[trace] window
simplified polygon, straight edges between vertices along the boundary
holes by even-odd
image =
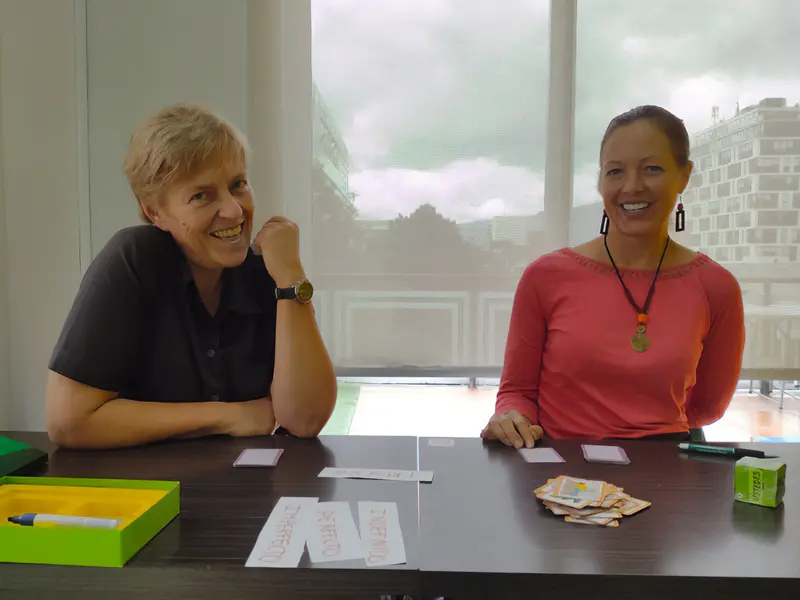
[[[792,191],[800,189],[800,176],[796,175],[761,175],[757,178],[759,179],[758,188],[761,191],[771,191],[790,190]]]
[[[743,212],[735,214],[736,227],[742,228],[743,227],[750,227],[752,223],[752,212]]]
[[[738,262],[742,262],[746,261],[750,258],[751,252],[751,246],[736,246],[735,249],[735,260]]]
[[[747,243],[753,244],[756,243],[762,243],[777,244],[778,240],[777,228],[757,228],[755,229],[750,229],[746,231],[746,237]]]
[[[756,246],[755,249],[755,253],[758,258],[765,259],[777,259],[779,256],[779,252],[777,247],[773,246]]]
[[[721,247],[715,249],[714,257],[716,261],[721,262],[727,262],[731,260],[731,249],[727,247]]]
[[[753,156],[753,142],[749,142],[739,146],[737,149],[737,160],[742,160],[747,159]]]
[[[797,154],[800,149],[800,140],[788,140],[764,139],[761,144],[761,153],[764,155],[788,155]]]
[[[709,184],[715,184],[720,182],[722,178],[722,169],[715,169],[709,172]]]
[[[742,199],[738,196],[728,198],[727,203],[727,211],[731,213],[737,212],[742,210]]]
[[[317,311],[334,362],[340,367],[363,368],[501,366],[513,294],[523,269],[547,248],[548,216],[543,212],[544,163],[548,77],[549,0],[497,3],[490,0],[433,3],[368,0],[312,0],[312,73],[314,84],[313,265],[319,297]],[[581,157],[582,183],[574,189],[577,204],[596,203],[597,144],[592,140]],[[596,235],[602,210],[595,204],[574,212],[572,224]]]
[[[798,252],[797,246],[757,246],[755,249],[756,256],[764,260],[761,262],[780,263],[790,263],[797,262]]]
[[[716,217],[716,226],[718,230],[728,229],[730,226],[731,215],[727,214],[723,214]]]
[[[798,211],[790,210],[761,210],[757,212],[757,222],[758,226],[794,226],[798,225]]]
[[[753,187],[752,181],[752,177],[747,177],[736,180],[737,184],[736,191],[738,193],[747,193],[752,191]]]
[[[740,230],[732,230],[724,232],[724,243],[728,245],[734,246],[740,244]]]
[[[759,157],[757,158],[753,158],[749,160],[749,174],[766,173],[776,173],[780,172],[780,158],[771,158]]]
[[[721,183],[717,185],[716,190],[716,194],[718,198],[724,198],[730,195],[731,191],[731,182],[724,182],[726,183]]]
[[[732,149],[728,149],[721,152],[719,156],[719,161],[718,161],[720,165],[725,165],[730,163],[732,159]]]
[[[748,194],[747,199],[747,207],[750,209],[779,209],[779,194],[775,193],[757,193],[755,194]]]
[[[727,168],[727,175],[728,179],[734,179],[740,177],[742,174],[742,163],[737,162],[737,163],[730,164]]]

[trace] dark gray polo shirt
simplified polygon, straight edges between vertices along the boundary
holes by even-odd
[[[173,402],[219,401],[238,402],[269,396],[274,369],[276,312],[275,283],[269,275],[261,258],[250,251],[243,265],[224,271],[220,307],[212,317],[202,302],[184,256],[172,236],[151,225],[142,225],[125,229],[114,235],[88,268],[51,359],[50,369],[68,378],[95,388],[117,392],[121,398],[144,401]]]

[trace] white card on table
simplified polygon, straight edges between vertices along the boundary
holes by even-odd
[[[566,461],[558,452],[551,448],[543,447],[536,447],[534,448],[521,448],[517,450],[522,456],[527,463],[562,463]]]
[[[624,449],[617,446],[595,445],[582,445],[584,457],[588,462],[619,464],[629,464],[630,461]]]
[[[393,502],[374,502],[358,501],[359,524],[365,561],[368,567],[376,567],[400,564],[404,564],[406,560],[404,544],[399,519],[397,504]]]
[[[280,457],[284,449],[245,449],[237,458],[233,465],[235,467],[267,467],[276,466]]]
[[[429,483],[433,481],[433,471],[421,471],[382,469],[337,468],[335,467],[326,467],[319,473],[318,477],[325,478],[342,478],[367,479],[397,481],[415,481],[425,483]]]
[[[308,531],[313,514],[312,507],[317,504],[318,498],[298,497],[282,497],[276,504],[262,530],[246,563],[245,567],[297,567],[304,550]]]
[[[455,440],[451,438],[432,438],[428,440],[428,445],[432,447],[455,447]]]
[[[310,559],[312,563],[319,563],[350,560],[363,558],[364,554],[359,534],[352,516],[348,502],[320,502],[313,507],[309,534],[306,541]]]

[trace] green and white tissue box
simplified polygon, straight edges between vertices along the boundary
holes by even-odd
[[[735,466],[734,483],[734,496],[737,501],[774,508],[780,505],[783,500],[785,488],[786,464],[778,460],[749,457],[745,457],[738,460]]]

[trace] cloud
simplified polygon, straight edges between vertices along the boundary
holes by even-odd
[[[351,175],[351,188],[357,191],[356,202],[361,218],[378,219],[391,219],[400,214],[406,216],[423,204],[430,204],[447,217],[460,222],[502,215],[531,214],[542,210],[543,178],[527,169],[501,165],[491,159],[480,158],[450,162],[447,166],[430,170],[421,170],[393,168],[357,171]]]
[[[445,216],[459,220],[482,217],[490,211],[531,213],[542,207],[548,64],[548,0],[430,0],[408,1],[356,0],[312,0],[313,76],[340,126],[352,157],[351,182],[361,214],[388,217],[409,212],[423,202],[432,202]],[[662,0],[646,3],[636,0],[579,0],[574,197],[577,204],[596,200],[595,180],[600,139],[610,118],[638,104],[659,103],[682,117],[693,132],[711,125],[711,106],[719,106],[722,117],[733,116],[737,101],[743,107],[767,97],[784,96],[792,103],[800,101],[800,78],[795,75],[800,38],[797,34],[797,0]]]
[[[573,193],[574,205],[579,205],[588,204],[602,201],[597,188],[599,173],[599,166],[595,163],[583,163],[576,168],[573,180]]]
[[[634,0],[579,1],[576,112],[576,164],[595,162],[605,125],[617,114],[640,104],[660,104],[683,118],[692,133],[712,125],[711,108],[719,105],[721,117],[734,116],[737,100],[743,108],[766,97],[786,97],[792,104],[800,99],[800,82],[790,58],[800,53],[800,40],[797,36],[797,3],[793,0],[702,0],[667,0],[645,3]]]

